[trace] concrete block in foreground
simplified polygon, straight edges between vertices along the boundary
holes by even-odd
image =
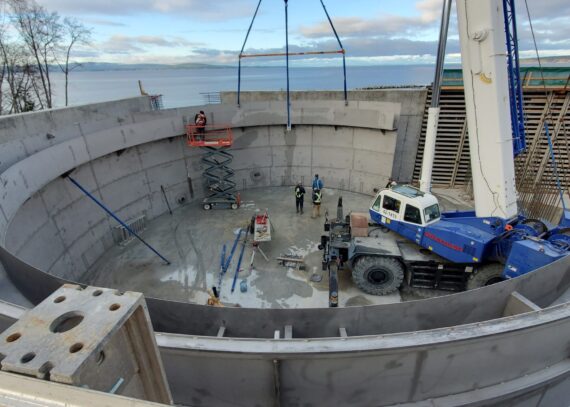
[[[172,399],[154,336],[143,294],[131,292],[121,293],[112,289],[89,287],[84,288],[66,283],[34,308],[28,311],[14,324],[0,335],[0,363],[2,370],[60,383],[157,402],[172,404]]]

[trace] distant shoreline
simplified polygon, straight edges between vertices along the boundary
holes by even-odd
[[[92,72],[103,71],[131,71],[164,70],[210,69],[238,69],[237,65],[223,65],[192,63],[176,64],[172,65],[168,64],[129,64],[98,62],[88,62],[80,65],[74,71]],[[546,66],[570,66],[570,55],[563,57],[547,57],[541,58],[541,62]],[[354,65],[348,64],[351,66],[365,67],[382,66],[434,66],[434,64],[396,64]],[[272,68],[277,69],[283,69],[283,66],[267,65],[251,65],[244,67],[247,69],[255,69],[257,68],[268,69]],[[538,65],[536,58],[528,58],[520,60],[522,66]],[[294,66],[290,69],[308,69],[331,68],[330,64],[321,66]],[[457,68],[461,65],[457,63],[448,64],[450,68]],[[54,66],[54,71],[58,68]]]

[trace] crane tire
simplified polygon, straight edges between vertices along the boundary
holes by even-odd
[[[477,267],[469,278],[466,285],[467,290],[470,290],[494,284],[503,281],[504,279],[502,275],[504,269],[504,265],[497,263],[490,263]]]
[[[363,292],[373,295],[387,295],[393,293],[400,287],[404,278],[404,267],[398,260],[388,257],[364,256],[357,259],[353,267],[352,276],[354,282]]]

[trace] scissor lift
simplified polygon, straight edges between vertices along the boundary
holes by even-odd
[[[203,209],[208,210],[215,208],[228,208],[235,209],[239,208],[241,202],[239,194],[236,189],[236,184],[232,179],[235,173],[233,169],[229,167],[234,157],[226,150],[233,145],[233,134],[230,126],[210,125],[204,126],[186,125],[187,139],[187,144],[191,147],[199,147],[203,149],[204,153],[201,160],[206,167],[203,173],[203,176],[210,193],[207,197],[203,199]]]

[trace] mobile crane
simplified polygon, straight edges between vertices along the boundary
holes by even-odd
[[[347,263],[352,270],[353,281],[360,289],[369,294],[384,295],[397,290],[405,278],[411,286],[457,290],[475,288],[522,275],[570,254],[570,211],[564,210],[558,226],[548,225],[539,220],[526,218],[518,210],[515,183],[514,157],[525,148],[522,106],[522,93],[518,76],[518,54],[514,0],[456,0],[463,72],[475,209],[470,211],[441,212],[437,198],[430,193],[433,161],[439,108],[432,104],[429,114],[420,189],[405,184],[380,190],[368,211],[374,223],[393,232],[373,237],[351,237],[349,217],[343,219],[341,199],[336,219],[326,221],[320,247],[324,250],[322,266],[330,271],[330,306],[338,304],[337,271]],[[444,0],[444,6],[436,78],[434,82],[434,98],[439,101],[439,80],[442,70],[451,0]]]

